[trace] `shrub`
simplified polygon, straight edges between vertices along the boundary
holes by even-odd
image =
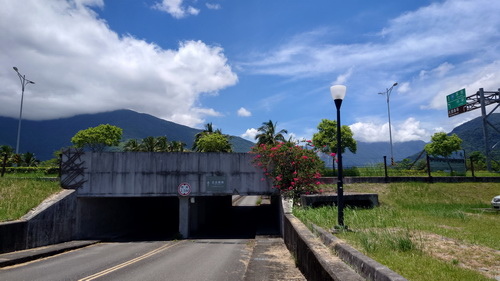
[[[263,144],[253,147],[250,153],[256,154],[253,160],[254,165],[264,170],[266,176],[272,181],[273,187],[279,190],[286,197],[298,198],[302,194],[307,194],[319,192],[317,188],[320,183],[317,179],[321,177],[320,170],[324,165],[314,151],[303,148],[291,142],[285,142],[274,145],[269,145]]]

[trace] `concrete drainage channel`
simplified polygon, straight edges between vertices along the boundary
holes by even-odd
[[[337,281],[352,280],[400,281],[408,280],[383,265],[364,255],[328,232],[318,226],[312,225],[312,232],[299,220],[292,214],[289,204],[283,200],[282,202],[283,210],[283,237],[287,247],[297,261],[297,265],[308,280],[333,280]]]

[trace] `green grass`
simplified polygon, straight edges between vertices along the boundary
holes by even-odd
[[[344,222],[355,231],[337,234],[338,237],[345,240],[359,250],[410,280],[491,280],[476,271],[464,268],[461,264],[469,258],[457,248],[453,247],[453,242],[490,248],[494,251],[500,251],[500,212],[488,211],[492,197],[500,194],[500,183],[467,183],[453,184],[437,183],[433,184],[419,183],[394,183],[392,184],[355,184],[345,186],[345,192],[374,192],[379,194],[380,206],[373,209],[346,209]],[[337,207],[322,207],[317,209],[303,208],[294,208],[294,213],[298,218],[307,223],[311,222],[329,230],[337,224]],[[438,258],[429,251],[429,241],[448,245],[447,258]],[[479,256],[472,258],[472,252],[469,259],[477,259],[481,263],[500,264],[500,255],[493,253],[493,258],[482,260],[480,249]],[[426,240],[429,235],[442,238],[433,240]],[[449,241],[453,241],[452,245],[444,244]]]
[[[389,177],[398,177],[413,176],[428,177],[428,172],[421,170],[413,170],[399,169],[395,167],[388,166],[387,172]],[[385,177],[385,171],[383,165],[370,165],[372,166],[360,167],[356,168],[359,176],[364,177]],[[480,171],[475,171],[474,174],[475,177],[496,177],[500,176],[500,173],[496,172]],[[446,176],[450,176],[450,172],[437,171],[435,172],[431,172],[431,176],[437,177]],[[472,177],[472,172],[468,170],[464,176]]]
[[[58,181],[48,181],[32,179],[16,179],[3,177],[5,178],[0,178],[0,221],[6,221],[15,220],[20,218],[33,208],[37,206],[45,199],[49,196],[61,190]]]

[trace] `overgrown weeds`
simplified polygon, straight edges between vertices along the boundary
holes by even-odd
[[[0,178],[0,221],[6,221],[15,220],[20,218],[33,208],[37,206],[45,199],[49,196],[61,190],[59,182],[29,179]]]
[[[487,280],[493,276],[499,275],[500,256],[498,252],[500,248],[500,212],[491,211],[490,205],[491,197],[500,194],[500,183],[463,183],[457,184],[395,183],[393,184],[354,184],[345,186],[346,192],[374,192],[379,194],[380,206],[373,209],[346,209],[344,221],[353,232],[346,232],[336,235],[369,256],[411,280]],[[337,224],[337,208],[334,206],[317,208],[294,208],[294,214],[306,223],[311,222],[326,229],[330,229]],[[469,244],[467,256],[474,256],[474,260],[465,259],[460,249]],[[487,264],[498,265],[488,267]],[[485,255],[486,252],[494,254]]]

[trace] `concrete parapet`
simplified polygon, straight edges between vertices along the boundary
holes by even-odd
[[[291,214],[284,214],[284,231],[283,236],[285,244],[289,250],[296,259],[299,268],[308,280],[355,280],[365,280],[351,268],[337,257],[333,255],[327,247],[320,242],[304,224]]]
[[[377,281],[406,281],[407,279],[394,272],[387,267],[364,255],[358,251],[318,226],[314,225],[312,227],[314,233],[318,235],[325,245],[326,245],[336,253],[341,259],[352,267],[365,278],[368,280]]]
[[[65,190],[45,200],[41,204],[19,220],[10,222],[0,223],[0,253],[16,251],[68,241],[73,239],[76,232],[76,194],[74,190]]]

